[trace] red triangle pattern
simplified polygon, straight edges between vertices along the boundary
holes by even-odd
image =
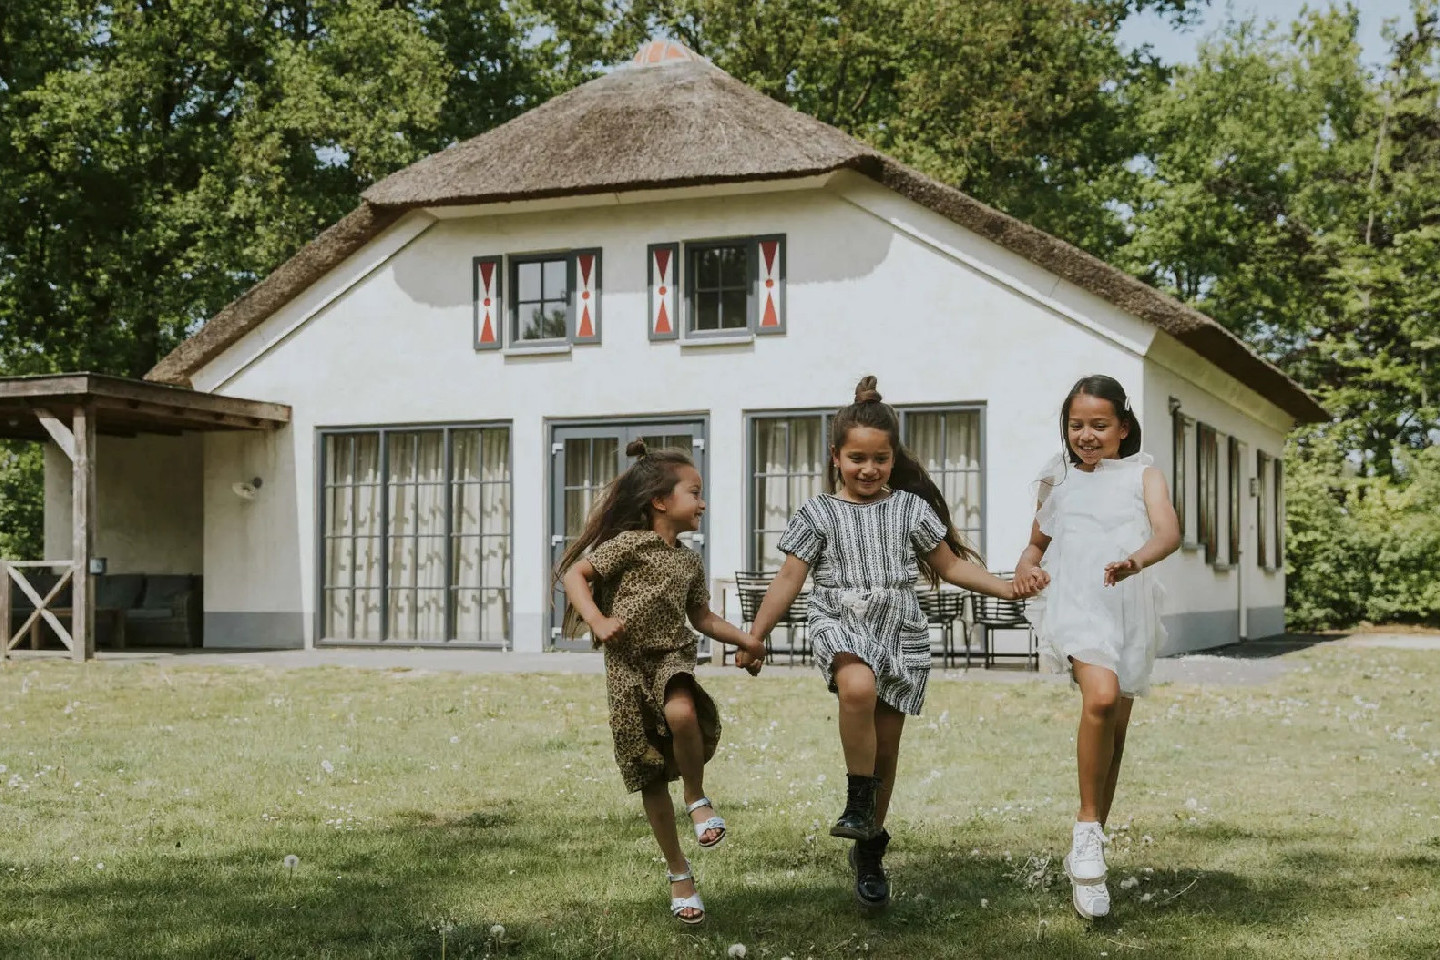
[[[660,305],[655,328],[656,334],[668,334],[673,333],[665,302],[662,298]]]
[[[668,267],[671,250],[662,248],[655,251],[657,273],[662,283],[668,275]]]
[[[492,289],[492,280],[495,264],[492,262],[480,263],[483,293],[488,297]]]
[[[767,292],[765,307],[761,322],[762,327],[770,328],[779,326],[779,321],[774,299],[773,295]]]
[[[594,332],[589,309],[588,304],[583,307],[578,336],[578,338],[583,339],[593,338]]]
[[[593,264],[594,255],[583,255],[578,258],[581,273],[582,289],[589,289],[591,285],[590,275]]]
[[[484,319],[480,339],[480,343],[486,344],[495,342],[495,336],[489,312],[484,315]]]
[[[775,240],[761,243],[762,254],[765,260],[765,272],[768,278],[774,275],[775,269],[775,258],[777,251],[778,244]]]

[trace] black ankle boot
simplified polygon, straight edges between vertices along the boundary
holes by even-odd
[[[851,774],[847,776],[848,782],[846,807],[829,832],[833,836],[858,840],[867,840],[875,835],[876,829],[874,824],[875,796],[880,781],[877,777]]]
[[[850,852],[850,863],[856,874],[855,897],[864,909],[879,909],[888,906],[890,899],[888,879],[884,871],[882,862],[890,837],[887,831],[881,829],[872,839],[856,842]]]

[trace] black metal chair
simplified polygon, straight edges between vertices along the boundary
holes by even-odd
[[[991,668],[997,658],[1024,659],[1031,669],[1038,669],[1039,660],[1037,638],[1025,613],[1026,601],[1006,600],[975,593],[972,597],[973,622],[976,627],[982,628],[982,646],[985,668]],[[1026,637],[1026,647],[1024,651],[1011,651],[997,652],[994,647],[993,633],[998,630],[1024,630]],[[995,574],[1003,579],[1010,579],[1014,574],[1006,572]]]
[[[954,634],[957,622],[963,634],[965,658],[967,669],[971,664],[972,651],[971,640],[971,624],[963,618],[967,593],[963,591],[947,590],[919,589],[917,595],[921,609],[930,625],[941,630],[941,665],[953,665],[956,654],[954,648]]]
[[[795,653],[799,651],[802,664],[809,662],[810,652],[808,633],[808,590],[802,590],[776,625],[776,629],[786,627],[787,646],[784,650],[789,655],[789,662],[793,664]],[[742,620],[747,629],[755,620],[766,592],[779,571],[737,571],[734,577],[740,602]],[[775,652],[772,641],[772,635],[765,638],[767,659],[773,659]],[[728,648],[723,655],[729,657]]]

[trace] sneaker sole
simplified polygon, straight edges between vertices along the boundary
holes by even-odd
[[[1072,872],[1070,864],[1070,856],[1067,854],[1062,861],[1065,874],[1072,884],[1081,885],[1097,885],[1105,882],[1108,873],[1103,873],[1098,877],[1091,879],[1078,877]]]
[[[1079,893],[1078,889],[1072,889],[1072,904],[1077,913],[1083,918],[1089,920],[1093,920],[1108,916],[1109,909],[1099,914],[1088,912],[1083,908],[1079,899]],[[1087,884],[1078,884],[1075,886],[1084,886]]]

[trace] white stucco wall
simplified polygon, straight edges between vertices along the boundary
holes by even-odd
[[[106,558],[108,573],[203,574],[203,508],[200,491],[202,450],[199,436],[142,435],[134,438],[98,437],[96,447],[95,556]],[[72,554],[72,463],[54,443],[45,445],[45,556],[50,559],[70,558]]]
[[[1058,445],[1058,404],[1075,378],[1094,371],[1113,374],[1142,398],[1157,460],[1168,459],[1168,420],[1152,411],[1169,382],[1152,377],[1145,358],[1155,329],[940,217],[856,175],[840,175],[824,189],[621,203],[557,210],[434,219],[410,215],[195,376],[196,388],[293,405],[293,425],[278,434],[211,436],[205,446],[207,644],[212,615],[236,614],[236,643],[268,617],[313,641],[316,580],[314,461],[318,428],[503,419],[512,425],[515,647],[538,651],[545,641],[548,599],[548,469],[551,420],[700,414],[708,420],[709,568],[714,577],[745,567],[745,412],[838,406],[848,402],[859,376],[875,373],[887,401],[897,404],[985,403],[988,558],[992,567],[1011,567],[1027,539],[1033,505],[1030,478]],[[773,233],[787,235],[787,335],[723,346],[648,341],[646,244]],[[560,356],[509,356],[472,350],[471,257],[575,248],[602,247],[603,342]],[[231,482],[252,476],[265,479],[260,496],[245,504],[228,491]]]

